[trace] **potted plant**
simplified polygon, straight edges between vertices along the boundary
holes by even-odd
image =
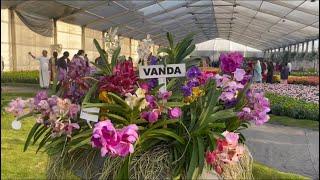
[[[163,84],[159,84],[155,79],[146,80],[140,79],[134,70],[132,62],[127,60],[119,61],[120,47],[115,50],[110,62],[102,66],[97,65],[97,70],[93,71],[83,66],[84,61],[76,57],[69,65],[69,72],[62,72],[59,77],[62,84],[59,94],[50,96],[47,92],[41,91],[33,98],[25,100],[18,98],[12,101],[6,109],[17,117],[13,125],[28,116],[34,116],[35,122],[27,138],[24,150],[30,145],[40,141],[37,152],[42,149],[50,156],[50,165],[48,171],[48,178],[63,178],[65,170],[70,170],[82,178],[91,179],[190,179],[209,179],[213,177],[225,179],[252,179],[252,158],[247,148],[243,143],[245,138],[240,131],[250,126],[250,122],[260,125],[268,121],[269,103],[262,93],[250,90],[250,78],[241,67],[243,60],[242,54],[236,52],[220,54],[220,74],[215,75],[201,71],[193,61],[185,59],[194,49],[192,34],[188,36],[178,43],[174,44],[172,35],[168,33],[169,47],[159,51],[166,54],[164,62],[151,61],[153,65],[162,63],[165,67],[173,63],[186,63],[187,70],[185,78],[168,78],[166,84],[166,90],[162,89]],[[102,58],[107,62],[107,55],[103,53],[99,44],[93,40]]]

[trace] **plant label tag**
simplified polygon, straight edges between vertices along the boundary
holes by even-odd
[[[164,84],[159,90],[161,92],[165,92],[167,90],[166,87],[166,78],[158,78],[158,83],[159,85]]]
[[[155,65],[143,66],[139,66],[139,75],[140,79],[160,78],[179,77],[184,77],[186,72],[186,65],[184,64],[167,64],[166,66],[164,65]]]
[[[94,122],[98,122],[99,116],[95,114],[91,114],[94,113],[99,113],[100,109],[101,108],[83,108],[81,109],[80,118],[85,120]]]

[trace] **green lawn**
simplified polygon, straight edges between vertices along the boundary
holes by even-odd
[[[295,119],[290,117],[284,116],[271,115],[273,114],[270,115],[270,121],[269,119],[268,123],[273,124],[277,124],[286,126],[297,127],[304,128],[308,129],[315,130],[319,131],[319,121],[310,120],[300,119]]]
[[[11,127],[11,123],[14,119],[14,117],[4,112],[4,107],[10,100],[17,96],[17,94],[11,93],[5,95],[4,97],[2,93],[1,108],[1,139],[2,137],[1,146],[1,179],[45,179],[45,170],[47,162],[47,156],[41,153],[35,154],[36,147],[32,146],[30,148],[27,152],[23,152],[23,146],[28,133],[34,123],[34,119],[28,118],[22,122],[22,128],[19,130],[13,130]],[[20,94],[18,96],[29,97],[34,94],[28,93]]]
[[[23,152],[23,147],[28,133],[35,121],[34,119],[30,118],[26,119],[22,121],[22,128],[19,130],[13,130],[11,127],[11,123],[14,119],[14,117],[8,114],[3,111],[3,107],[12,99],[18,96],[23,97],[30,97],[35,94],[29,93],[20,94],[14,93],[8,93],[2,94],[1,105],[1,135],[2,139],[1,146],[2,153],[1,154],[1,179],[46,179],[47,154],[41,153],[36,154],[36,146],[30,146],[26,152]],[[254,163],[253,171],[255,179],[299,179],[307,179],[301,176],[293,174],[280,172],[276,170],[260,164],[258,163]],[[77,179],[73,176],[68,179]],[[272,116],[272,121],[276,119]]]
[[[254,162],[253,167],[253,174],[255,179],[258,180],[298,180],[311,179],[303,176],[301,176],[296,174],[288,173],[281,172],[273,168],[271,168],[260,163],[256,162]]]

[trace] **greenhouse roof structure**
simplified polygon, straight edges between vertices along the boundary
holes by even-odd
[[[196,33],[194,42],[198,43],[217,38],[224,38],[235,42],[262,50],[283,47],[287,45],[294,44],[308,40],[319,38],[319,2],[314,0],[275,1],[257,0],[242,1],[238,0],[182,1],[161,0],[137,1],[69,1],[63,0],[41,1],[24,1],[26,0],[12,1],[1,1],[1,8],[10,8],[22,12],[28,13],[29,16],[36,16],[58,20],[102,31],[106,31],[111,27],[119,27],[118,34],[140,40],[146,37],[146,34],[150,34],[155,43],[161,45],[165,46],[167,42],[166,37],[166,32],[171,32],[175,35],[175,39],[179,40],[189,33],[193,32]]]

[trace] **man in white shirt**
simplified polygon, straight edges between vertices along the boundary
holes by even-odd
[[[46,55],[49,53],[45,50],[42,51],[42,56],[38,57],[36,57],[29,52],[29,54],[32,58],[40,61],[39,79],[40,85],[41,88],[45,88],[45,89],[49,88],[50,79],[49,62],[50,58]]]
[[[289,69],[289,76],[292,70],[292,66],[290,62],[287,64],[287,65]]]

